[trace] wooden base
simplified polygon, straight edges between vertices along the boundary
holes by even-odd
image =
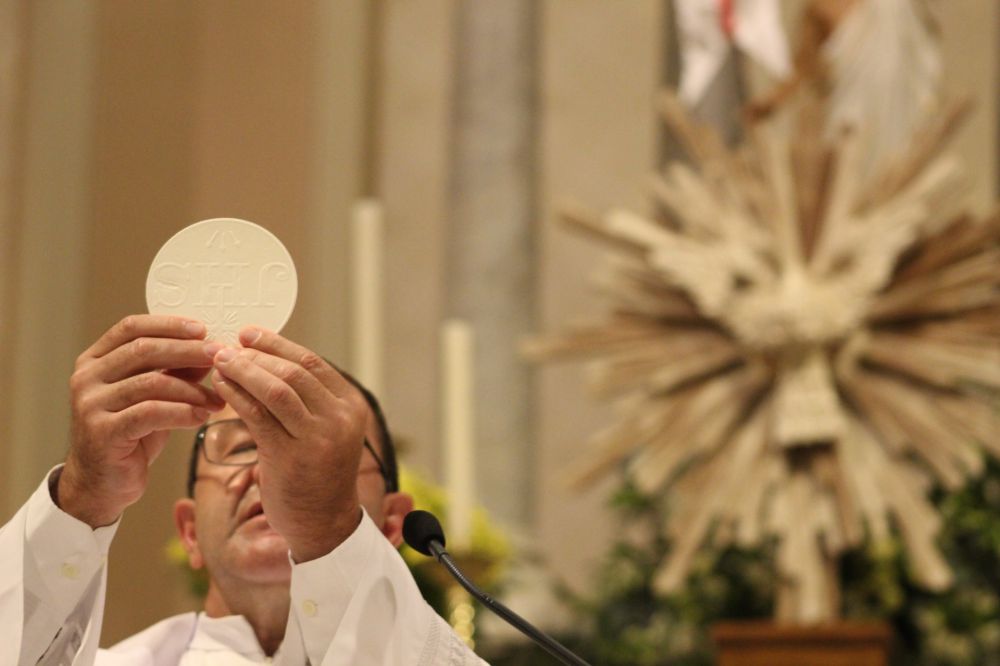
[[[711,631],[719,653],[718,666],[888,666],[893,633],[887,624],[880,623],[841,622],[814,626],[781,625],[770,622],[732,622],[717,624]]]

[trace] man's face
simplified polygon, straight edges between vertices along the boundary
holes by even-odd
[[[291,570],[288,558],[288,543],[269,524],[261,506],[257,465],[236,468],[210,464],[203,456],[199,459],[193,500],[180,500],[175,509],[178,527],[191,555],[192,566],[206,565],[212,578],[227,577],[254,583],[276,583],[290,580]],[[377,526],[382,526],[385,488],[377,463],[371,453],[365,449],[362,454],[357,479],[360,502]],[[365,434],[377,451],[381,451],[381,441],[375,429],[374,418],[369,418]],[[234,410],[227,408],[213,417],[213,421],[238,418]],[[186,531],[194,531],[190,536],[185,536]],[[181,514],[192,517],[186,521]]]

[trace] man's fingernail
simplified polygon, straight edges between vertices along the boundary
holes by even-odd
[[[189,321],[184,323],[184,330],[186,334],[192,337],[200,337],[206,333],[206,328],[204,323],[197,321]]]
[[[245,345],[251,345],[261,338],[262,332],[261,330],[254,328],[248,328],[240,332],[240,342]]]
[[[236,351],[231,348],[224,348],[219,350],[215,356],[215,361],[221,363],[226,363],[232,360],[236,355]]]
[[[213,357],[226,346],[221,343],[217,342],[210,342],[203,345],[203,350],[206,355],[211,358]]]
[[[192,409],[194,417],[200,421],[207,420],[210,414],[208,410],[200,407],[196,407]]]

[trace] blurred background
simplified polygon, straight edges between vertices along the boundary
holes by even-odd
[[[469,320],[476,334],[476,497],[535,562],[508,590],[526,617],[561,617],[543,582],[554,571],[574,588],[583,588],[615,531],[606,482],[583,494],[569,491],[562,476],[590,435],[608,422],[610,409],[587,395],[580,366],[535,367],[521,359],[517,346],[527,334],[553,330],[604,311],[587,283],[599,249],[558,228],[551,213],[562,200],[574,199],[598,210],[614,205],[647,211],[646,177],[672,150],[652,109],[656,92],[678,81],[677,39],[672,4],[663,0],[509,0],[482,2],[451,0],[297,0],[290,2],[0,0],[0,464],[0,517],[9,518],[66,452],[68,433],[67,381],[76,356],[123,315],[145,311],[144,284],[150,262],[161,245],[182,227],[209,217],[240,217],[268,227],[287,245],[299,270],[299,301],[285,334],[351,368],[349,225],[354,204],[365,197],[381,201],[385,216],[383,400],[391,427],[404,445],[403,462],[432,480],[442,481],[439,331],[444,318]],[[169,508],[183,490],[190,435],[177,435],[158,463],[147,496],[127,513],[112,550],[105,646],[170,614],[198,607],[163,550],[173,531]],[[998,131],[1000,127],[1000,3],[974,0],[932,3],[940,26],[946,90],[974,94],[978,107],[953,145],[972,172],[974,209],[985,212],[998,193]],[[782,2],[790,31],[805,2]],[[747,64],[747,87],[762,86],[763,76]]]

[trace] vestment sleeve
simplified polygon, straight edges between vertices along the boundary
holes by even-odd
[[[106,579],[106,556],[118,523],[95,530],[59,509],[52,500],[50,488],[58,479],[62,468],[55,468],[14,517],[0,529],[0,632],[4,639],[0,645],[0,663],[24,666],[66,664],[85,666],[93,664],[100,634]]]
[[[310,663],[316,666],[410,666],[481,666],[485,664],[462,642],[424,600],[402,558],[368,516],[364,515],[356,531],[328,555],[309,562],[293,565],[291,589],[291,616],[288,623],[297,627]]]

